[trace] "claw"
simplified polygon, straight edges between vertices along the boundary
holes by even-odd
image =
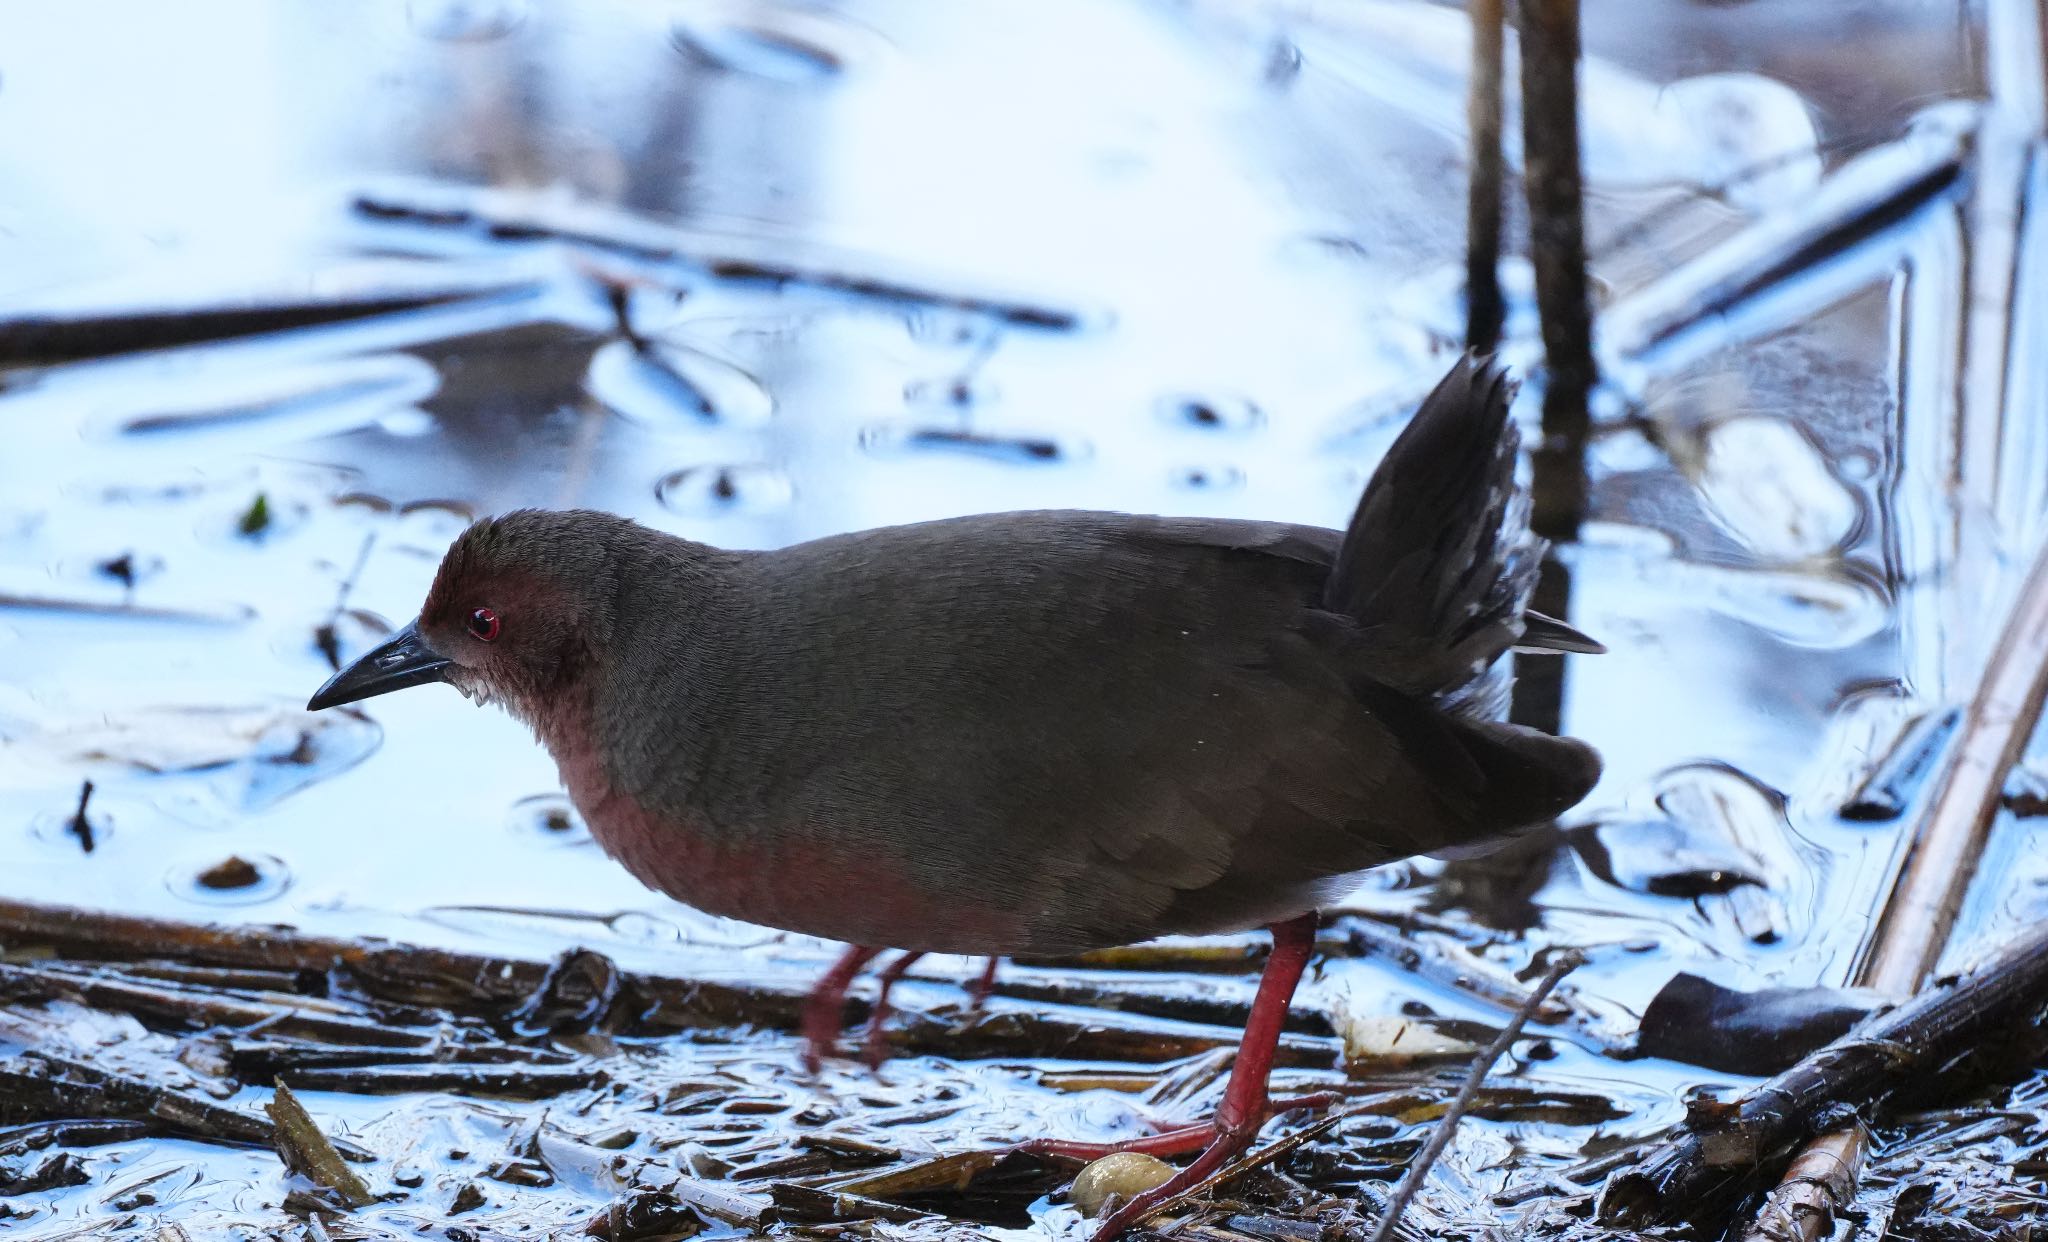
[[[1041,1139],[1021,1144],[1012,1150],[1035,1155],[1086,1161],[1125,1150],[1163,1157],[1200,1150],[1196,1159],[1161,1185],[1124,1203],[1099,1225],[1090,1242],[1112,1242],[1127,1229],[1142,1222],[1162,1204],[1206,1179],[1250,1147],[1268,1118],[1293,1109],[1328,1107],[1340,1098],[1333,1092],[1273,1100],[1268,1096],[1268,1080],[1287,1010],[1313,949],[1317,917],[1312,913],[1272,926],[1275,945],[1264,972],[1221,1106],[1211,1124],[1175,1127],[1142,1139],[1106,1144]]]
[[[890,994],[895,983],[902,978],[908,968],[923,956],[922,951],[906,951],[891,962],[877,976],[878,994],[871,1010],[864,1037],[864,1050],[866,1062],[871,1070],[879,1070],[889,1055],[883,1027],[890,1010]]]

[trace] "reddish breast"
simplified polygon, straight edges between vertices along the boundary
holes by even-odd
[[[917,886],[908,869],[869,850],[843,847],[801,831],[731,833],[684,810],[655,810],[616,788],[591,738],[588,708],[579,705],[535,716],[535,729],[556,759],[564,785],[601,847],[644,884],[707,912],[772,927],[871,946],[973,954],[1007,953],[1022,947],[1019,920],[987,909],[984,904]]]

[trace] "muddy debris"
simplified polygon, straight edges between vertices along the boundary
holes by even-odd
[[[196,877],[197,882],[207,888],[217,890],[232,890],[250,887],[259,881],[262,873],[255,864],[238,855],[231,856],[200,871]]]
[[[274,1142],[287,1167],[331,1192],[342,1207],[352,1210],[366,1206],[375,1201],[375,1197],[354,1170],[350,1169],[335,1146],[308,1113],[289,1087],[280,1081],[274,1084],[273,1099],[264,1107],[275,1125]]]

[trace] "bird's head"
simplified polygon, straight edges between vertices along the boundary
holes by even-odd
[[[619,577],[614,549],[624,532],[638,529],[624,519],[596,512],[523,510],[473,523],[448,549],[416,620],[339,672],[317,691],[307,706],[314,711],[433,681],[447,682],[476,702],[499,702],[521,718],[533,720],[563,683],[575,677],[610,638]]]

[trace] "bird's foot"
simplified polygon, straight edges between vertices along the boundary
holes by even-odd
[[[1111,1242],[1126,1229],[1146,1219],[1168,1201],[1201,1184],[1251,1145],[1267,1119],[1276,1113],[1304,1107],[1327,1107],[1339,1099],[1333,1092],[1274,1101],[1268,1097],[1267,1086],[1288,1006],[1313,949],[1317,916],[1312,912],[1272,925],[1274,949],[1266,964],[1224,1096],[1211,1125],[1179,1127],[1126,1143],[1104,1145],[1050,1141],[1022,1145],[1020,1151],[1088,1160],[1117,1151],[1136,1151],[1161,1157],[1201,1149],[1196,1159],[1159,1186],[1121,1205],[1098,1226],[1091,1242]]]
[[[887,1018],[892,1011],[890,997],[894,984],[903,977],[908,968],[923,956],[922,951],[907,951],[891,962],[877,977],[879,992],[869,1017],[864,1038],[865,1059],[871,1069],[878,1070],[888,1057],[888,1048],[883,1028]],[[1000,958],[990,957],[977,980],[969,984],[970,1012],[978,1013],[984,1008],[989,997]]]
[[[849,946],[838,960],[814,986],[806,1002],[800,1027],[805,1042],[804,1061],[809,1072],[817,1073],[826,1057],[836,1055],[837,1037],[843,1023],[846,992],[859,971],[881,951],[864,946]],[[868,1017],[863,1042],[864,1058],[871,1069],[879,1069],[889,1053],[883,1027],[891,1011],[891,989],[923,955],[921,951],[907,951],[894,958],[877,976],[879,992]],[[991,957],[976,983],[970,985],[971,1011],[978,1011],[986,1004],[999,959]]]
[[[992,993],[999,964],[1002,959],[992,955],[987,960],[983,970],[974,983],[969,985],[970,1005],[970,1012],[979,1013],[985,1008]]]
[[[1220,1115],[1214,1123],[1176,1127],[1142,1139],[1107,1144],[1038,1140],[1020,1145],[1016,1150],[1038,1155],[1090,1161],[1116,1152],[1136,1152],[1161,1157],[1200,1151],[1196,1159],[1157,1187],[1136,1196],[1117,1208],[1099,1224],[1090,1242],[1111,1242],[1127,1229],[1142,1222],[1162,1204],[1212,1176],[1251,1146],[1267,1119],[1278,1114],[1304,1108],[1325,1109],[1341,1099],[1336,1093],[1319,1093],[1267,1102],[1254,1120],[1233,1122]]]
[[[876,947],[849,946],[813,987],[803,1009],[800,1028],[804,1041],[803,1061],[808,1072],[815,1074],[819,1072],[826,1057],[835,1055],[837,1038],[844,1016],[845,993],[851,982],[865,964],[880,952]]]
[[[879,1070],[889,1055],[883,1027],[891,1010],[890,997],[894,984],[902,978],[907,969],[924,955],[920,951],[906,951],[889,963],[877,976],[878,994],[871,1009],[864,1036],[864,1056],[870,1070]]]
[[[1136,1152],[1164,1158],[1204,1150],[1213,1142],[1219,1140],[1224,1132],[1215,1122],[1185,1124],[1155,1123],[1155,1133],[1145,1138],[1106,1143],[1048,1139],[1027,1141],[1013,1149],[1019,1153],[1085,1162],[1122,1152]],[[1247,1131],[1253,1137],[1268,1119],[1285,1113],[1300,1110],[1321,1110],[1337,1104],[1342,1098],[1337,1092],[1322,1092],[1270,1101],[1265,1105],[1258,1123]]]

